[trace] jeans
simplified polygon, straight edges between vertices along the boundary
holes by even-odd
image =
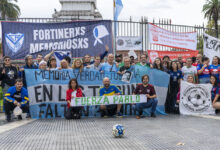
[[[144,110],[142,109],[153,107],[151,109],[151,113],[155,113],[158,101],[155,97],[154,99],[147,99],[149,100],[145,103],[137,103],[135,108],[137,115],[141,115],[141,112]]]

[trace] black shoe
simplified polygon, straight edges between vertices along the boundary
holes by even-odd
[[[76,119],[80,119],[81,117],[81,116],[78,112],[76,115]]]
[[[102,117],[104,117],[106,114],[104,110],[100,110],[101,116]]]
[[[12,120],[11,119],[11,115],[7,115],[6,120],[8,121],[6,122],[11,122]]]
[[[18,120],[22,120],[22,116],[20,115],[18,115]]]
[[[156,118],[156,117],[155,113],[151,113],[151,117]]]
[[[26,116],[26,118],[31,118],[31,117],[30,113],[27,113]]]

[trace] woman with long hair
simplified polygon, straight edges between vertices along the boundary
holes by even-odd
[[[82,72],[84,67],[82,60],[78,58],[77,58],[73,61],[72,68],[73,69],[77,71]]]
[[[179,91],[179,84],[182,77],[182,73],[179,69],[178,71],[178,65],[176,61],[172,61],[171,64],[170,68],[168,73],[170,74],[170,82],[169,86],[168,91],[166,102],[166,110],[169,114],[169,112],[172,113],[174,112],[176,100],[178,91]]]
[[[68,90],[66,92],[66,97],[67,105],[68,109],[66,115],[65,113],[65,118],[69,120],[70,119],[80,119],[80,115],[81,107],[72,107],[71,105],[71,101],[75,99],[77,97],[81,97],[83,96],[82,91],[80,88],[76,79],[71,79],[68,84]]]
[[[70,69],[72,68],[68,66],[68,64],[67,60],[63,59],[64,60],[61,60],[60,64],[60,68],[58,69]]]
[[[48,68],[51,69],[57,69],[57,65],[56,58],[54,57],[50,57],[52,58],[49,58],[48,64]]]
[[[161,59],[158,57],[157,57],[154,62],[153,64],[153,68],[163,71],[164,71],[164,70]]]
[[[220,109],[220,88],[219,88],[216,76],[212,75],[210,77],[210,82],[213,86],[212,90],[211,91],[211,96],[213,107],[216,109]]]

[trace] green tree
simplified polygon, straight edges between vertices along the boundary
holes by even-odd
[[[208,0],[205,2],[207,3],[203,5],[203,9],[202,10],[204,13],[204,17],[208,19],[209,21],[213,20],[214,22],[214,24],[216,32],[216,36],[218,39],[218,22],[220,10],[220,1],[218,0]]]
[[[1,17],[4,21],[7,17],[10,18],[18,18],[20,14],[20,10],[19,6],[12,2],[17,2],[17,0],[0,0],[0,9]]]

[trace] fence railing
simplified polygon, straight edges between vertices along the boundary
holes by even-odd
[[[171,48],[158,45],[149,44],[148,41],[147,37],[148,33],[148,26],[149,22],[145,20],[143,20],[139,22],[129,21],[116,21],[118,22],[112,21],[116,23],[117,29],[117,35],[113,35],[114,37],[119,36],[133,36],[131,37],[137,36],[141,37],[143,45],[143,51],[145,51],[149,49],[154,50],[159,50],[164,51],[162,50],[175,51],[180,51],[180,49]],[[201,51],[202,53],[203,45],[203,33],[207,33],[215,37],[216,31],[215,29],[206,28],[203,26],[196,26],[178,25],[172,24],[168,21],[166,22],[158,23],[154,22],[152,23],[160,27],[170,31],[177,32],[191,32],[196,31],[197,33],[197,49]],[[32,23],[56,23],[60,22],[77,21],[75,20],[66,19],[58,18],[19,18],[17,19],[8,19],[7,21],[27,22]],[[114,27],[113,25],[113,29],[114,31]]]

